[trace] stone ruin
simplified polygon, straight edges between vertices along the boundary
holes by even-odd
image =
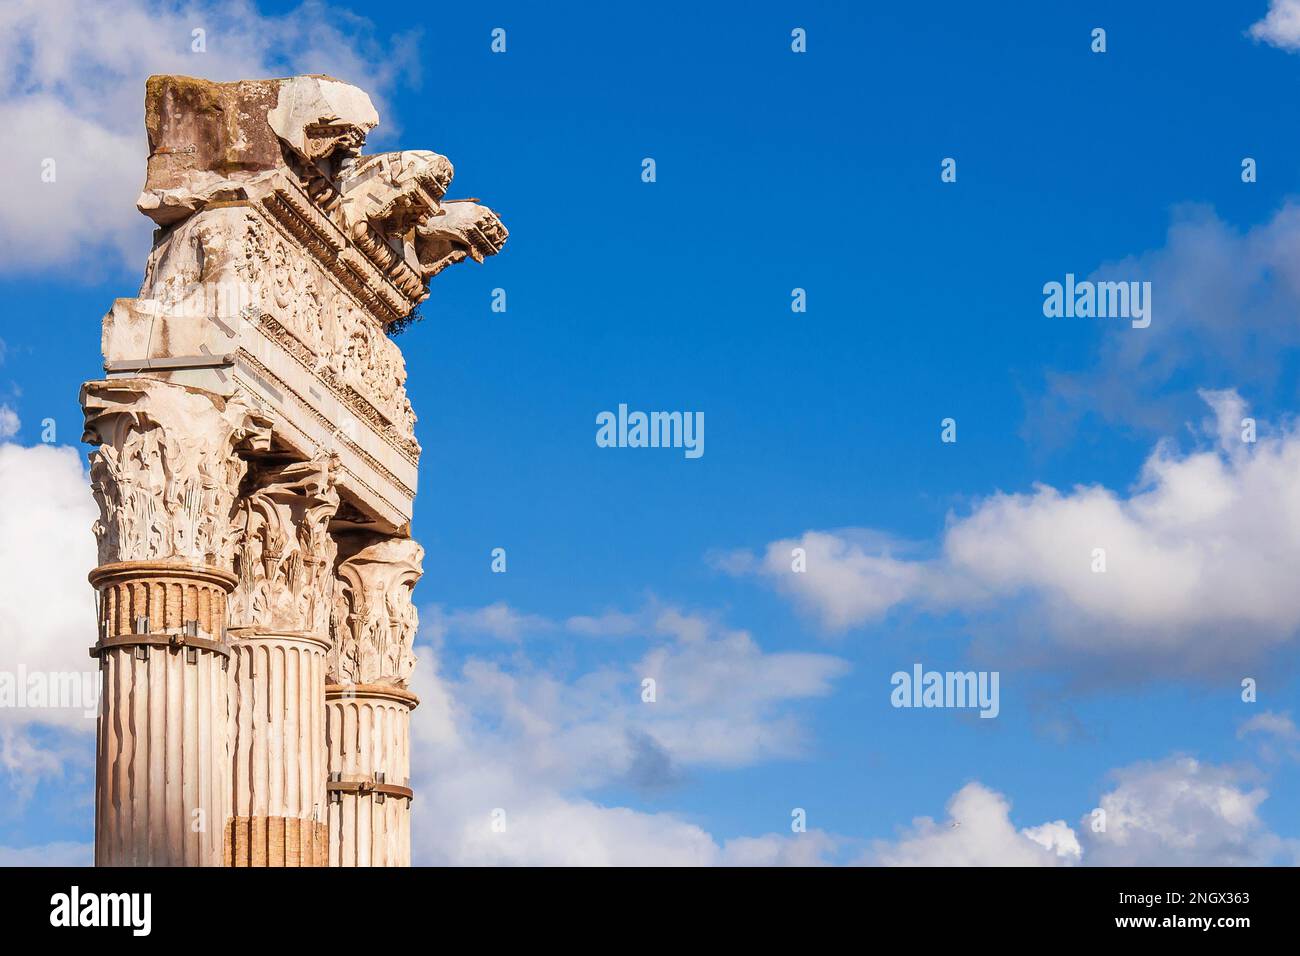
[[[410,713],[419,701],[408,689],[417,621],[411,592],[422,573],[423,549],[409,536],[420,455],[402,353],[391,337],[428,295],[428,281],[450,265],[499,253],[508,233],[493,211],[471,200],[446,199],[454,168],[446,157],[428,150],[362,153],[379,116],[364,91],[326,76],[218,83],[182,76],[154,76],[147,82],[148,173],[137,207],[158,225],[138,297],[116,300],[103,322],[104,377],[81,388],[94,491],[99,565],[89,577],[98,594],[97,659],[104,679],[97,745],[95,853],[96,865],[313,866],[410,865]]]

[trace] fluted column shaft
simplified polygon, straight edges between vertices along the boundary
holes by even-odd
[[[410,814],[411,810],[409,730],[410,714],[418,703],[416,696],[398,688],[369,685],[330,685],[326,691],[328,764],[330,772],[329,866],[410,866]]]
[[[230,701],[230,729],[233,790],[229,864],[236,866],[325,866],[326,798],[325,683],[336,548],[327,528],[341,501],[334,487],[336,460],[326,458],[305,462],[263,462],[251,469],[234,519],[240,538],[234,561],[240,581],[231,601],[231,631],[234,659]]]
[[[419,701],[405,686],[415,663],[412,646],[419,623],[411,594],[422,573],[423,548],[409,538],[361,533],[337,535],[339,554],[326,699],[329,785],[329,861],[331,866],[407,866],[410,862],[410,779],[409,735],[410,713]]]
[[[95,865],[104,866],[221,866],[223,854],[221,824],[227,816],[230,779],[226,745],[227,650],[221,641],[226,611],[226,595],[235,583],[233,575],[214,568],[143,562],[127,562],[101,567],[90,575],[101,601],[100,640],[92,650],[99,659],[103,678],[102,708],[98,723]]]
[[[315,635],[262,633],[253,628],[231,632],[233,658],[231,682],[230,731],[233,792],[229,866],[325,866],[327,829],[325,663],[328,640]]]

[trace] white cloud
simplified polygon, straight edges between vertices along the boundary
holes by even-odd
[[[1077,838],[1063,820],[1024,830],[1017,830],[1010,818],[1011,805],[1004,796],[975,781],[961,788],[947,803],[948,817],[942,823],[926,817],[916,819],[909,830],[894,841],[877,841],[862,862],[887,866],[1058,866],[1078,862],[1080,854]]]
[[[1260,734],[1270,736],[1282,741],[1300,741],[1300,730],[1289,715],[1267,711],[1259,714],[1244,722],[1237,733],[1239,738],[1245,737],[1251,734]]]
[[[880,618],[894,606],[928,592],[935,576],[926,563],[894,556],[898,546],[882,535],[861,529],[850,529],[833,532],[809,531],[799,538],[771,542],[761,560],[748,564],[805,609],[817,615],[826,629],[837,631]],[[734,555],[713,563],[722,570],[747,567],[747,563]],[[804,571],[794,571],[792,554],[796,548],[803,549]]]
[[[1262,394],[1269,394],[1281,378],[1289,350],[1300,347],[1300,324],[1294,320],[1300,305],[1300,205],[1288,201],[1270,219],[1242,231],[1221,219],[1207,205],[1187,204],[1176,208],[1163,246],[1102,265],[1088,279],[1151,282],[1152,318],[1150,327],[1136,331],[1126,323],[1102,324],[1096,352],[1082,371],[1049,371],[1046,396],[1030,406],[1026,434],[1038,450],[1066,444],[1079,418],[1094,412],[1103,420],[1150,433],[1165,433],[1197,410],[1196,395],[1188,381],[1221,389],[1235,382],[1248,382]]]
[[[1290,714],[1265,711],[1243,722],[1237,733],[1238,739],[1251,740],[1256,746],[1260,759],[1270,763],[1285,760],[1300,761],[1300,731]]]
[[[1263,865],[1280,862],[1300,863],[1300,842],[1281,839],[1267,829],[1257,813],[1268,792],[1251,784],[1249,771],[1207,764],[1182,755],[1157,762],[1143,762],[1112,772],[1117,785],[1102,796],[1098,807],[1104,811],[1105,831],[1094,832],[1090,813],[1079,824],[1085,839],[1085,856],[1090,864],[1109,866],[1154,865],[1185,866]]]
[[[638,683],[648,677],[656,681],[657,703],[644,706],[636,696],[627,717],[683,762],[735,767],[761,760],[800,754],[805,742],[801,722],[780,707],[788,701],[829,695],[833,681],[847,672],[848,663],[830,655],[792,652],[768,653],[761,650],[748,632],[713,626],[702,619],[669,611],[660,617],[660,631],[678,634],[676,644],[658,646],[645,655],[628,676]]]
[[[1051,642],[1045,658],[1059,662],[1061,649],[1079,657],[1127,663],[1130,675],[1205,673],[1262,659],[1272,650],[1292,640],[1300,626],[1300,590],[1292,586],[1291,569],[1300,565],[1300,433],[1293,428],[1260,433],[1254,445],[1240,440],[1244,405],[1234,391],[1201,393],[1215,414],[1201,426],[1202,446],[1183,454],[1166,441],[1157,445],[1145,464],[1136,487],[1124,494],[1095,484],[1063,491],[1041,484],[1022,494],[995,494],[978,502],[967,517],[950,517],[936,558],[897,557],[877,533],[813,531],[768,545],[758,572],[833,630],[874,622],[900,604],[930,609],[1027,613]],[[807,572],[792,573],[789,554],[795,545],[807,549]],[[1104,550],[1105,573],[1095,573],[1096,549]],[[999,648],[1014,640],[1011,628],[1001,628]]]
[[[94,844],[62,841],[47,844],[25,847],[0,847],[0,867],[76,867],[93,865]]]
[[[16,435],[21,427],[21,422],[16,412],[7,405],[0,404],[0,442],[9,439]]]
[[[21,666],[29,673],[97,673],[86,651],[95,641],[95,608],[93,592],[85,577],[96,564],[95,542],[91,529],[97,513],[79,454],[73,448],[42,445],[26,447],[0,442],[0,540],[6,543],[0,550],[0,646],[5,650],[3,669],[12,673]],[[83,708],[24,708],[0,707],[0,722],[12,724],[39,721],[92,732],[96,721],[85,716]]]
[[[144,81],[152,73],[175,73],[226,81],[313,72],[331,74],[367,89],[380,102],[396,76],[412,66],[410,37],[378,38],[368,21],[323,4],[309,3],[282,16],[263,16],[248,0],[179,2],[168,0],[105,0],[89,5],[72,0],[19,0],[0,6],[0,124],[7,132],[7,145],[0,157],[0,267],[12,270],[63,265],[75,259],[88,272],[106,255],[135,269],[143,261],[153,224],[134,210],[148,152],[143,125]],[[191,52],[191,34],[196,27],[206,30],[206,53]],[[42,182],[43,162],[55,161],[55,182]],[[396,125],[387,117],[379,135],[391,135]]]
[[[792,836],[777,834],[766,834],[760,837],[742,837],[729,840],[723,845],[718,863],[725,866],[818,866],[830,864],[840,850],[840,842],[836,837],[818,830],[810,830],[804,833]]]
[[[551,783],[537,781],[511,762],[517,750],[490,740],[486,732],[452,728],[450,737],[429,729],[440,721],[419,710],[414,714],[413,736],[416,800],[414,805],[413,852],[416,863],[441,865],[698,865],[714,862],[718,849],[710,835],[698,826],[668,813],[644,813],[622,807],[605,807],[579,795],[567,795]],[[494,812],[504,812],[504,832],[493,830]]]
[[[641,627],[639,616],[616,611],[608,611],[598,615],[579,615],[568,618],[565,622],[565,628],[575,633],[595,637],[621,637],[636,633]]]
[[[1300,50],[1300,0],[1271,0],[1267,15],[1250,27],[1249,33],[1253,38],[1287,50]]]
[[[516,643],[528,636],[552,629],[554,625],[546,618],[536,615],[518,613],[502,601],[480,608],[449,611],[438,605],[427,607],[421,614],[422,634],[438,645],[452,632],[460,638],[485,636],[497,641]]]
[[[18,803],[23,804],[28,801],[41,781],[47,779],[56,779],[62,775],[63,767],[59,752],[39,746],[22,728],[10,726],[0,726],[0,771]]]
[[[1074,830],[1061,820],[1023,829],[1021,833],[1039,845],[1052,852],[1060,859],[1067,862],[1078,862],[1082,856],[1082,849]]]
[[[599,667],[571,678],[535,667],[516,647],[507,663],[470,657],[454,678],[441,674],[437,652],[425,645],[414,688],[423,701],[413,717],[417,859],[430,863],[672,865],[813,862],[830,852],[831,838],[823,834],[770,835],[720,843],[699,825],[672,813],[652,813],[602,805],[586,794],[611,783],[649,790],[671,785],[683,771],[699,767],[733,767],[801,755],[805,740],[802,724],[788,705],[826,693],[848,665],[825,654],[765,654],[746,632],[732,630],[707,617],[657,607],[647,629],[662,641],[634,663]],[[651,674],[657,682],[657,702],[643,703],[641,679]],[[506,832],[492,831],[493,810],[505,811]]]
[[[1257,813],[1268,792],[1251,784],[1253,770],[1207,764],[1181,755],[1154,762],[1140,762],[1112,771],[1113,786],[1100,799],[1101,816],[1093,810],[1083,814],[1076,830],[1061,820],[1018,829],[1011,819],[1011,803],[1005,796],[975,781],[964,786],[948,801],[946,820],[919,818],[895,840],[875,841],[860,863],[891,866],[1045,866],[1081,864],[1095,866],[1216,866],[1300,863],[1300,841],[1281,838],[1266,827]]]
[[[94,735],[63,727],[38,727],[33,724],[21,725],[9,721],[0,725],[0,779],[7,789],[0,816],[20,817],[34,805],[49,814],[52,801],[67,809],[74,809],[83,820],[93,817],[92,793],[94,772]],[[36,796],[42,786],[47,794],[43,797]],[[89,721],[88,729],[94,730],[94,721]]]

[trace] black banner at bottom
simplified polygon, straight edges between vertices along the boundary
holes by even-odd
[[[0,908],[6,927],[20,934],[98,936],[127,946],[148,940],[206,943],[257,929],[248,942],[439,943],[458,930],[488,944],[514,939],[538,942],[538,935],[603,944],[644,936],[687,943],[685,934],[774,941],[789,934],[808,942],[841,934],[921,934],[925,942],[1069,939],[1105,937],[1185,941],[1193,935],[1224,944],[1295,926],[1296,869],[760,869],[669,870],[665,869],[412,869],[408,870],[274,869],[227,870],[0,869]]]

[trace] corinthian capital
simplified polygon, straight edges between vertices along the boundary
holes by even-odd
[[[418,626],[418,614],[412,600],[412,590],[422,574],[423,548],[411,539],[359,534],[341,536],[334,613],[334,638],[327,669],[328,682],[343,684],[378,684],[405,687],[415,663],[412,647]]]
[[[230,622],[233,627],[255,627],[277,631],[328,634],[337,547],[327,529],[341,501],[335,486],[336,457],[321,460],[254,467],[245,483],[245,495],[238,503],[234,522],[238,539],[234,566],[240,582],[230,599]]]
[[[101,512],[93,528],[98,541],[100,564],[137,560],[178,560],[197,562],[231,570],[234,538],[231,520],[238,489],[247,466],[237,452],[268,447],[271,425],[240,398],[227,399],[203,390],[153,379],[123,379],[85,383],[80,394],[86,422],[83,442],[100,446],[90,454],[92,489]]]

